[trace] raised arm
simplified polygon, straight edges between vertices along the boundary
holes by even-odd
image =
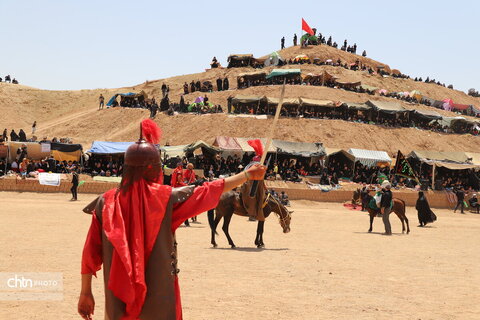
[[[263,179],[266,169],[264,166],[258,165],[254,165],[247,170],[233,176],[227,178],[206,183],[203,185],[196,188],[191,196],[185,201],[180,203],[174,207],[172,221],[172,233],[186,220],[201,213],[217,207],[221,194],[227,192],[244,183],[248,180],[259,180]]]

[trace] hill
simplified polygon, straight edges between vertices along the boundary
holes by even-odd
[[[179,76],[152,81],[130,87],[115,89],[104,89],[69,91],[56,91],[42,90],[20,85],[0,83],[0,112],[3,116],[0,125],[9,129],[29,128],[35,119],[38,123],[37,137],[70,137],[75,142],[84,144],[87,148],[93,140],[130,141],[136,139],[138,134],[138,122],[149,115],[147,110],[117,108],[97,111],[98,96],[102,93],[107,99],[116,92],[143,91],[160,101],[162,82],[170,86],[170,100],[178,102],[183,92],[183,83],[195,80],[215,82],[218,77],[229,77],[231,90],[208,93],[211,102],[225,106],[228,96],[239,94],[251,94],[278,97],[280,92],[280,86],[265,86],[236,90],[236,78],[239,73],[252,71],[252,68],[233,68],[231,69],[210,69],[200,73]],[[416,149],[439,150],[475,151],[480,138],[469,135],[447,135],[409,128],[389,129],[371,125],[353,123],[337,120],[290,119],[282,119],[275,138],[297,141],[321,141],[325,146],[346,148],[351,147],[385,150],[393,154],[398,149],[406,152]],[[162,128],[164,133],[163,143],[167,141],[171,144],[183,144],[199,139],[211,142],[216,135],[247,136],[263,136],[271,120],[261,120],[229,117],[225,114],[209,115],[195,115],[184,114],[175,116],[159,115],[156,120]],[[428,83],[418,82],[407,79],[387,78],[333,66],[298,65],[293,67],[302,69],[303,73],[320,73],[326,71],[340,78],[350,81],[360,80],[364,84],[392,91],[405,91],[418,90],[430,98],[440,100],[451,97],[456,103],[480,105],[480,98],[471,97],[463,92]],[[324,87],[294,86],[286,87],[286,97],[303,97],[340,101],[363,102],[370,99],[393,101],[399,100]],[[391,67],[376,61],[355,55],[323,45],[308,48],[290,47],[279,52],[283,57],[288,59],[300,54],[327,59],[340,59],[344,62],[352,63],[359,59],[364,63],[373,67],[383,65],[386,69]],[[433,110],[433,108],[422,105],[417,105],[401,102],[407,109]],[[199,93],[185,95],[186,102],[193,102]],[[456,115],[451,112],[434,109],[446,116]],[[264,69],[268,72],[272,67]]]

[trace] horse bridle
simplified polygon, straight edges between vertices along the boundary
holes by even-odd
[[[291,218],[291,215],[289,211],[285,208],[286,213],[285,217],[281,217],[281,216],[282,215],[278,214],[279,221],[282,226],[282,223],[283,221],[283,225],[287,226],[286,225],[286,222],[287,218]],[[279,201],[275,197],[271,197],[277,205],[278,208],[281,213],[282,210],[281,205]],[[267,195],[267,200],[270,195],[270,193],[268,197]]]

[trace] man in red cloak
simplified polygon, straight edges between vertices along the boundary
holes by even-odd
[[[172,172],[170,185],[175,188],[176,187],[186,186],[186,185],[183,180],[184,180],[184,176],[183,165],[181,161],[179,161],[176,168],[175,168],[173,172]]]
[[[192,184],[196,181],[196,177],[193,164],[192,163],[188,163],[187,165],[187,169],[183,172],[184,183],[187,185],[191,185]]]
[[[241,173],[234,176],[204,184],[198,187],[191,186],[175,188],[161,184],[162,180],[160,153],[154,144],[158,143],[160,134],[157,125],[152,120],[143,120],[141,139],[126,150],[123,175],[119,188],[107,191],[86,207],[84,211],[92,215],[92,221],[83,250],[81,271],[82,279],[78,310],[83,319],[91,319],[94,312],[94,299],[91,287],[92,278],[103,264],[105,287],[105,319],[114,320],[151,320],[182,320],[182,315],[178,279],[176,230],[182,222],[189,218],[216,207],[222,193],[229,191],[249,180],[263,180],[266,168],[260,165],[256,165]]]

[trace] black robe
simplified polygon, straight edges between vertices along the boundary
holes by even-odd
[[[436,216],[431,209],[430,210],[429,204],[425,196],[421,196],[417,201],[416,206],[416,210],[418,211],[418,215],[419,223],[422,225],[426,225],[427,223],[431,223],[437,220]]]

